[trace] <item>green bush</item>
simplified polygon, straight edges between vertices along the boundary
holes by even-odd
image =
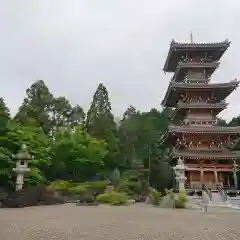
[[[97,191],[98,192],[104,192],[104,191],[108,185],[109,183],[109,181],[97,181],[93,182],[89,182],[85,184],[87,185],[89,189],[93,189]]]
[[[71,188],[71,184],[67,181],[61,180],[57,180],[52,182],[51,182],[49,186],[48,187],[49,190],[64,192],[67,192],[69,188],[70,186]]]
[[[172,189],[168,190],[169,189],[165,189],[165,194],[170,196],[170,197],[173,201],[175,199],[175,195]]]
[[[122,183],[117,186],[116,189],[119,192],[123,192],[129,195],[130,196],[138,195],[142,194],[143,190],[142,183],[140,182],[130,181],[126,181]]]
[[[176,196],[174,200],[175,208],[185,208],[187,200],[187,196],[186,192],[182,192],[184,191],[181,192]]]
[[[75,195],[83,196],[87,191],[87,190],[84,186],[78,185],[79,186],[72,187],[68,189],[68,192],[71,193]]]
[[[102,203],[104,203],[114,205],[125,205],[127,203],[128,197],[125,193],[122,193],[114,191],[110,191],[105,193],[104,193],[97,196],[96,200]]]
[[[162,194],[160,192],[153,188],[150,188],[150,193],[149,195],[150,199],[150,203],[156,206],[159,206],[162,198]]]

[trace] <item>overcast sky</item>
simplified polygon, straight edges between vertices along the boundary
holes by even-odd
[[[98,84],[102,81],[107,88],[111,99],[114,116],[120,116],[130,104],[142,111],[147,111],[151,108],[159,108],[172,74],[164,74],[162,70],[171,39],[178,41],[189,41],[190,29],[192,30],[194,40],[207,42],[222,41],[227,38],[233,43],[222,59],[220,67],[213,76],[213,81],[226,82],[240,77],[240,0],[200,0],[86,0],[0,0],[0,78],[1,82],[0,95],[4,97],[13,114],[15,114],[25,95],[25,91],[35,80],[42,79],[56,96],[65,96],[73,104],[80,104],[86,111],[92,100],[92,96]],[[221,115],[229,120],[235,115],[240,114],[240,88],[228,98],[229,106]]]

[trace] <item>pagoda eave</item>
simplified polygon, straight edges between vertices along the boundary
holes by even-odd
[[[186,51],[191,52],[207,52],[212,55],[213,59],[213,60],[217,61],[221,58],[224,53],[228,48],[230,45],[230,41],[226,40],[222,42],[214,43],[179,43],[172,40],[165,64],[163,70],[163,71],[168,72],[173,72],[176,70],[178,61],[180,60],[182,56],[185,56]]]
[[[177,83],[173,81],[171,81],[168,87],[167,92],[162,102],[163,107],[164,106],[171,107],[175,107],[180,96],[180,94],[188,92],[197,92],[195,93],[204,92],[214,92],[217,100],[222,100],[229,96],[239,85],[239,81],[234,80],[227,83],[211,84],[203,84],[199,83],[193,84]]]

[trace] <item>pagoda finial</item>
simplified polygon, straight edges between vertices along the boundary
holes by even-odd
[[[193,43],[193,35],[191,30],[190,33],[190,42]]]

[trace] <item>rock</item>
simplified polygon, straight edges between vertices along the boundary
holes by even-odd
[[[127,205],[131,205],[136,203],[137,202],[133,199],[129,199],[126,204]]]
[[[40,186],[29,187],[29,188],[18,191],[11,194],[7,197],[1,200],[2,206],[2,207],[17,208],[32,206],[43,205],[47,205],[62,204],[66,202],[62,198],[54,196],[53,192],[48,191],[44,185],[40,185]]]
[[[147,198],[147,196],[139,195],[138,194],[135,198],[135,202],[146,202]]]

